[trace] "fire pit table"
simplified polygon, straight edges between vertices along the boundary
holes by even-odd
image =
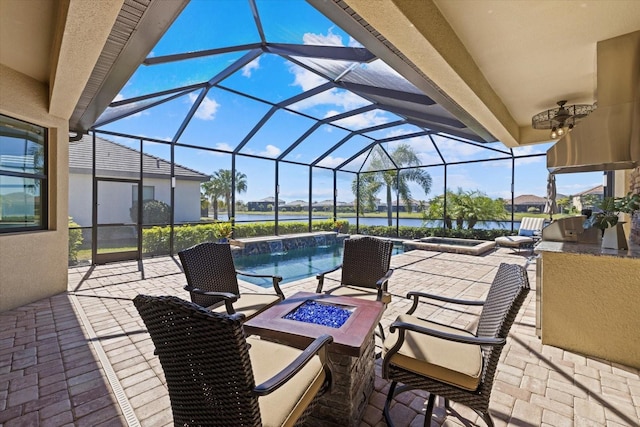
[[[357,298],[305,292],[298,292],[244,323],[245,333],[303,348],[323,333],[333,335],[334,340],[328,349],[328,357],[332,368],[333,380],[332,393],[323,396],[307,422],[308,425],[327,426],[358,426],[370,395],[373,390],[375,374],[374,370],[375,352],[374,331],[384,311],[384,304]],[[322,316],[331,316],[331,321],[327,322]]]

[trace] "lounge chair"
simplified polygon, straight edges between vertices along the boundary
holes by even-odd
[[[502,236],[495,239],[496,245],[500,247],[508,247],[519,252],[521,249],[526,247],[533,248],[534,243],[540,238],[545,219],[545,218],[524,217],[521,221],[518,235],[512,236]]]

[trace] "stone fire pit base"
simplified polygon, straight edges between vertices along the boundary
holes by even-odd
[[[375,371],[374,372],[375,348],[373,333],[370,340],[363,350],[362,357],[353,357],[328,351],[328,356],[333,379],[331,392],[321,397],[318,404],[304,425],[323,427],[355,427],[360,426],[360,421],[374,387]]]

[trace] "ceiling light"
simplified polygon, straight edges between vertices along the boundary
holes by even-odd
[[[566,106],[566,100],[557,102],[559,107],[543,111],[537,114],[532,117],[532,127],[535,129],[551,129],[550,137],[553,139],[563,136],[567,131],[571,131],[576,123],[587,116],[595,109],[595,105],[581,104]]]

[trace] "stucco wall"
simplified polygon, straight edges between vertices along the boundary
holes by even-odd
[[[175,222],[188,222],[199,221],[200,217],[200,182],[194,181],[184,181],[178,180],[176,184],[175,197]]]
[[[0,113],[49,128],[49,161],[48,165],[49,187],[49,229],[45,231],[25,233],[0,234],[0,312],[67,290],[67,268],[68,234],[67,222],[68,200],[68,125],[66,120],[48,114],[48,86],[0,64]]]
[[[542,289],[542,344],[551,345],[575,352],[600,358],[640,369],[640,317],[638,313],[638,301],[640,301],[640,259],[574,254],[543,252],[542,257],[543,268]]]
[[[91,227],[92,223],[92,175],[73,173],[69,177],[69,214],[78,225]],[[197,222],[200,218],[200,183],[196,181],[190,181],[177,179],[175,197],[176,201],[175,210],[175,222]],[[132,203],[131,184],[116,184],[107,192],[102,192],[100,203],[105,203],[115,209],[110,212],[110,216],[101,218],[101,222],[131,222],[129,209]],[[145,178],[144,186],[154,186],[155,200],[160,200],[170,205],[170,179]]]

